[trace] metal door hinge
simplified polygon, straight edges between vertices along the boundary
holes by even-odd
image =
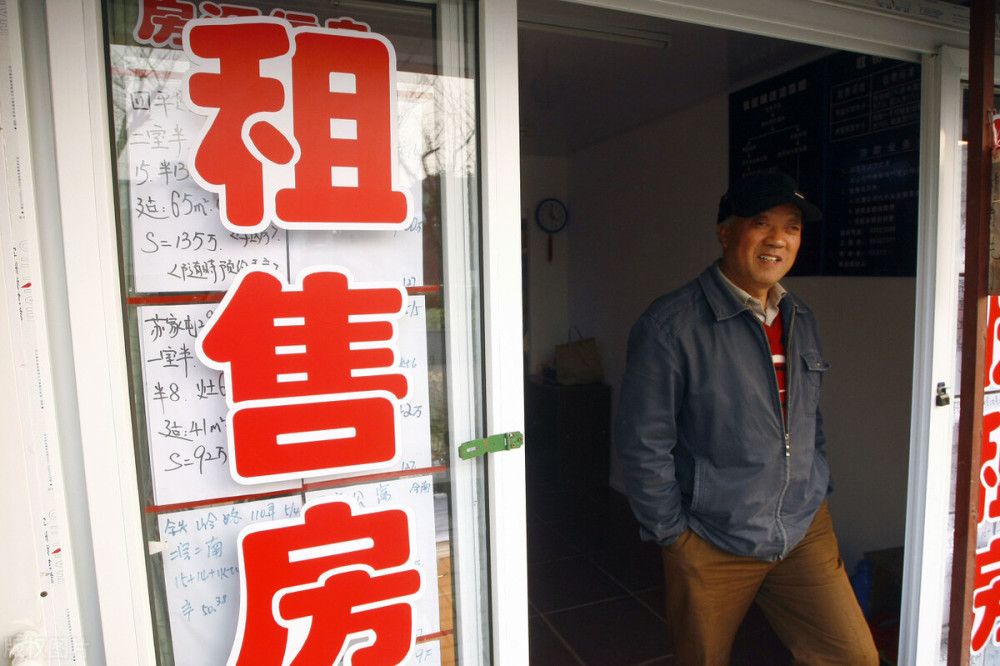
[[[938,382],[936,389],[936,406],[946,406],[950,404],[950,398],[947,391],[947,388],[944,382]]]
[[[491,436],[481,439],[474,440],[461,444],[459,448],[459,457],[463,460],[468,460],[488,453],[504,451],[520,448],[524,442],[524,435],[520,432],[511,432]]]

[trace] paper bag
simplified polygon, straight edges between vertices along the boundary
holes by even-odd
[[[556,346],[555,352],[556,379],[559,384],[568,385],[577,385],[595,383],[603,380],[603,372],[594,337],[583,339],[577,327],[571,327],[568,342]],[[575,331],[577,339],[572,339]]]

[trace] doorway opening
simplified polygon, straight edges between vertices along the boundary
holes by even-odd
[[[833,54],[823,47],[550,0],[522,0],[519,4],[519,54],[523,231],[525,248],[526,412],[528,499],[529,620],[533,664],[671,664],[662,611],[662,577],[658,547],[641,542],[608,449],[629,328],[653,299],[691,280],[720,255],[714,229],[718,200],[730,180],[730,95]],[[821,407],[836,490],[828,501],[849,573],[864,559],[900,553],[905,532],[916,279],[912,276],[841,275],[790,276],[783,282],[817,312],[830,371],[824,379]],[[555,346],[573,337],[594,338],[605,375],[600,385],[562,387],[551,377]],[[787,653],[759,615],[749,614],[734,646],[733,663],[780,663]],[[568,223],[553,232],[536,220],[536,207],[545,199],[557,199],[568,208]],[[898,605],[894,583],[875,603]],[[889,573],[901,576],[901,559]]]

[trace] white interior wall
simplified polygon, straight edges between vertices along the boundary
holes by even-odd
[[[824,380],[821,402],[835,489],[829,500],[844,559],[851,568],[867,551],[904,545],[906,514],[916,280],[912,278],[858,278],[802,277],[787,280],[787,286],[806,301],[819,317],[825,359],[832,365]]]
[[[721,95],[577,153],[569,159],[569,196],[572,201],[565,283],[550,273],[563,269],[554,263],[538,278],[535,256],[544,252],[544,239],[535,233],[530,236],[532,294],[540,282],[565,285],[568,321],[596,338],[608,380],[616,397],[625,361],[625,349],[629,327],[653,298],[693,278],[720,254],[714,226],[718,198],[728,183],[727,96]],[[913,341],[914,278],[790,278],[787,285],[815,308],[821,322],[825,353],[832,367],[825,380],[822,405],[837,490],[829,499],[846,563],[852,568],[865,551],[901,545],[904,537]],[[553,303],[559,292],[553,289],[544,300],[530,303],[531,330],[555,329],[564,325],[540,322],[562,317],[563,310]],[[545,179],[550,162],[528,158],[522,161],[523,181],[529,183]]]

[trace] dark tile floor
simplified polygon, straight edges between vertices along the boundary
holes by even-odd
[[[624,496],[604,485],[555,487],[549,474],[533,473],[529,463],[528,494],[529,644],[532,666],[637,666],[673,664],[662,608],[663,584],[659,548],[639,540],[638,529]],[[759,613],[750,612],[734,644],[732,664],[743,666],[778,666],[789,663],[789,655]]]

